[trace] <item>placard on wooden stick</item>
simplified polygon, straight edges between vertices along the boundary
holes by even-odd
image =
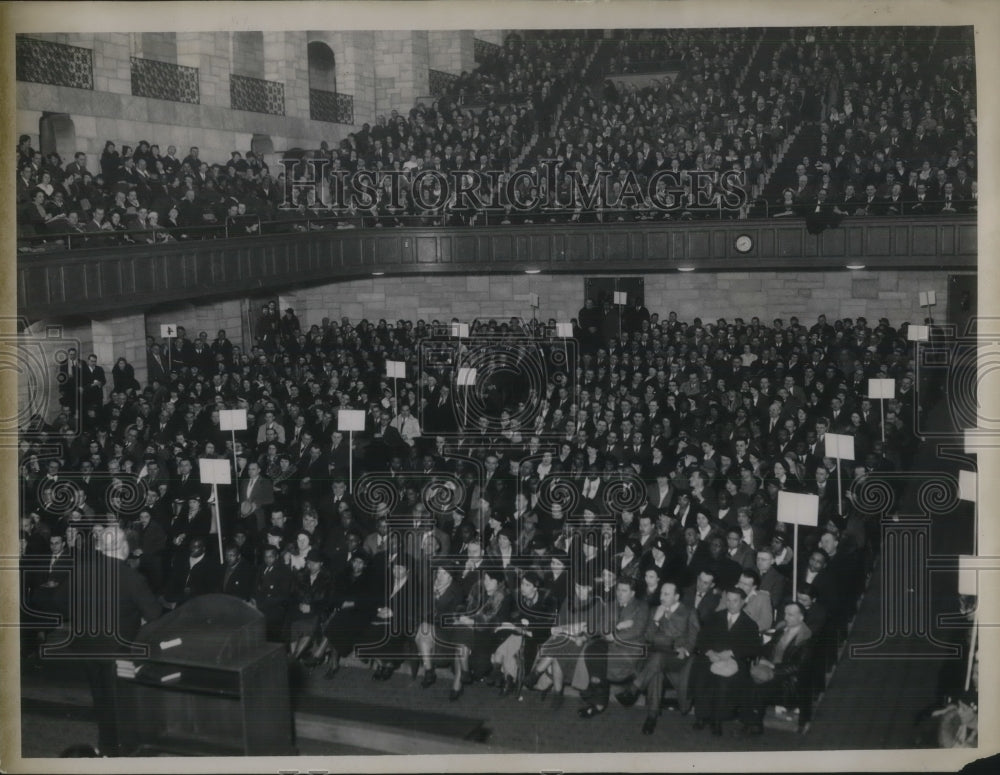
[[[406,364],[402,361],[386,361],[386,376],[390,378],[401,379],[406,379]]]
[[[907,337],[909,341],[929,341],[930,336],[929,335],[930,328],[926,325],[910,325],[907,330]]]
[[[936,291],[921,291],[919,294],[919,306],[923,307],[927,307],[936,305]]]
[[[826,456],[840,460],[854,461],[854,453],[854,437],[847,434],[838,434],[828,433],[824,435],[825,450]]]
[[[236,409],[232,410],[219,410],[220,426],[220,430],[227,431],[242,431],[247,429],[247,413],[246,409]]]
[[[227,485],[231,483],[231,469],[228,459],[200,459],[198,460],[199,466],[199,474],[202,484],[223,485]]]
[[[531,292],[528,294],[529,298],[529,303],[530,307],[534,309],[538,309],[539,305],[539,297],[537,293]]]
[[[813,527],[818,526],[819,498],[816,494],[794,493],[781,490],[778,494],[778,506],[777,521],[786,523]]]
[[[573,338],[573,328],[572,323],[566,322],[561,322],[556,324],[556,335],[561,338]]]
[[[362,410],[338,410],[338,430],[346,432],[363,432],[365,428],[366,413]]]
[[[619,291],[614,291],[613,294],[613,303],[616,305],[623,305],[627,304],[627,292]]]
[[[177,328],[176,324],[161,324],[160,328],[161,334],[161,338],[177,338]]]
[[[871,399],[893,399],[895,396],[895,380],[891,379],[870,378],[868,382],[868,397]]]
[[[477,377],[477,368],[460,367],[458,371],[457,380],[457,385],[467,387],[475,385]]]
[[[466,323],[451,323],[451,336],[461,338],[469,338],[469,325]]]

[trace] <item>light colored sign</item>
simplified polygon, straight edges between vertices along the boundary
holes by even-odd
[[[923,325],[910,325],[907,330],[907,336],[909,341],[929,341],[929,326]]]
[[[406,375],[406,364],[402,361],[386,361],[386,377],[393,378],[405,379]]]
[[[814,527],[818,525],[819,497],[813,494],[795,493],[780,491],[778,495],[778,506],[777,521],[787,523]]]
[[[873,378],[868,380],[868,397],[872,399],[893,399],[895,394],[895,380],[891,379],[877,379]]]
[[[451,336],[461,338],[468,338],[469,334],[469,325],[466,323],[451,323]]]
[[[919,293],[919,305],[922,307],[932,306],[936,305],[936,291],[924,291]]]
[[[617,305],[623,305],[627,304],[627,292],[615,291],[613,294],[613,303]]]
[[[162,338],[177,338],[177,326],[174,324],[161,324],[160,329]]]
[[[226,431],[242,431],[247,429],[247,413],[246,409],[236,409],[232,410],[219,410],[220,424],[220,429]]]
[[[226,485],[231,484],[231,470],[229,461],[225,459],[199,459],[199,476],[203,484]]]
[[[826,456],[841,460],[854,461],[854,437],[847,434],[838,434],[828,433],[824,435],[825,451]]]
[[[338,430],[348,432],[361,431],[365,431],[365,412],[362,410],[338,410]]]
[[[571,322],[556,323],[556,335],[561,338],[573,338],[573,327]]]
[[[458,386],[474,386],[477,378],[477,369],[475,368],[460,367],[458,372],[457,383]]]

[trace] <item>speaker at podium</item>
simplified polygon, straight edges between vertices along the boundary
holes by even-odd
[[[143,659],[118,660],[116,686],[119,737],[124,752],[134,755],[294,755],[294,723],[290,705],[287,656],[282,645],[265,641],[265,617],[251,605],[233,596],[215,594],[196,597],[165,616],[144,626],[135,640],[149,647],[149,656]]]

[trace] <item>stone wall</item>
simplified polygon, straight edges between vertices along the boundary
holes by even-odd
[[[27,134],[38,148],[39,121],[44,113],[68,114],[74,123],[76,148],[87,154],[89,169],[96,170],[106,140],[133,146],[142,138],[159,144],[163,151],[173,143],[184,156],[191,145],[199,145],[202,158],[212,163],[229,161],[231,150],[247,151],[253,134],[269,135],[277,152],[294,147],[317,148],[323,139],[334,145],[364,123],[374,123],[377,115],[396,110],[404,114],[429,94],[428,68],[457,74],[475,67],[472,31],[379,31],[309,31],[245,33],[237,46],[229,32],[181,32],[168,35],[151,33],[45,34],[31,37],[93,50],[94,58],[94,90],[25,82],[16,83],[17,133]],[[337,92],[353,97],[354,124],[339,124],[311,120],[306,46],[312,39],[324,41],[334,53],[337,69]],[[199,104],[133,96],[130,58],[134,56],[198,68]],[[285,116],[231,109],[230,76],[233,72],[283,84]],[[252,61],[258,48],[260,61]]]
[[[671,273],[644,276],[647,308],[662,315],[674,309],[686,321],[696,316],[709,319],[760,316],[763,320],[795,315],[809,321],[822,312],[831,317],[887,317],[895,323],[924,318],[918,304],[918,291],[936,290],[939,317],[947,306],[948,272],[842,272],[779,273],[775,272],[700,274]],[[373,278],[303,289],[284,295],[282,304],[293,306],[305,326],[321,322],[323,317],[407,319],[450,319],[453,315],[467,321],[480,317],[531,317],[529,293],[539,294],[541,317],[565,320],[575,317],[583,302],[584,279],[576,275],[520,275],[509,275]]]

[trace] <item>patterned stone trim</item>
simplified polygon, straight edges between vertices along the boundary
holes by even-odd
[[[131,83],[133,96],[147,97],[185,103],[200,104],[199,68],[187,67],[161,61],[131,57]]]
[[[429,89],[431,97],[441,97],[450,93],[452,87],[457,80],[458,76],[446,72],[433,69],[429,69]]]
[[[241,75],[231,74],[230,79],[230,87],[231,105],[233,109],[281,116],[285,116],[284,91],[284,84],[280,82],[269,81]]]
[[[16,80],[21,81],[93,90],[94,86],[93,65],[93,51],[89,49],[30,38],[23,36],[16,36]]]
[[[492,56],[498,53],[501,47],[494,43],[476,38],[474,38],[474,60],[477,64],[481,63]]]
[[[353,96],[344,94],[317,89],[310,89],[310,118],[314,120],[344,124],[354,124]]]

